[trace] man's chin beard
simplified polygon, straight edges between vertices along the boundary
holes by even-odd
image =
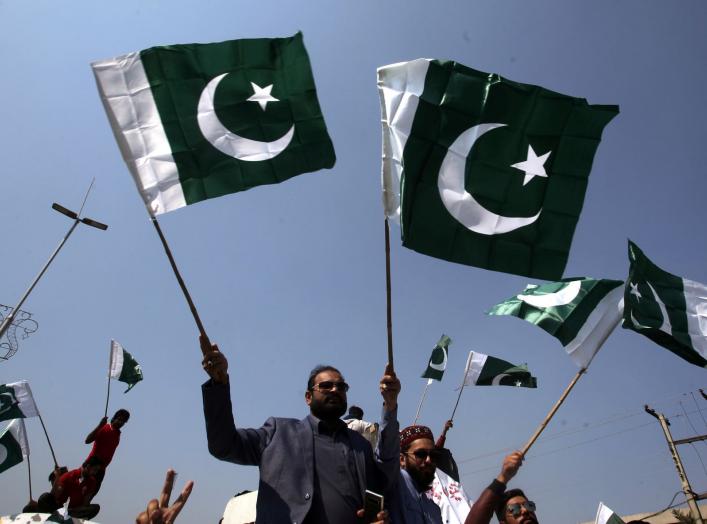
[[[321,420],[333,420],[340,419],[340,417],[346,413],[347,407],[346,402],[338,405],[334,404],[324,404],[311,407],[311,411],[314,416]]]

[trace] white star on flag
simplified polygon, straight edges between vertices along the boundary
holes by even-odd
[[[638,289],[638,285],[634,283],[629,283],[629,284],[631,288],[630,294],[636,296],[637,300],[641,300],[639,299],[642,298],[642,296]]]
[[[247,99],[247,101],[257,102],[263,110],[265,110],[268,102],[280,101],[276,98],[270,95],[274,84],[271,84],[263,88],[253,82],[250,82],[254,92],[252,96]]]
[[[529,144],[527,158],[525,161],[514,164],[510,166],[525,172],[525,176],[522,184],[525,185],[536,176],[544,177],[548,176],[545,170],[544,165],[552,151],[550,151],[540,156],[537,155],[531,145]]]

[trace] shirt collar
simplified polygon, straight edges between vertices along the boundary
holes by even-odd
[[[333,435],[337,433],[347,427],[345,423],[339,419],[337,420],[335,428],[332,431],[330,428],[325,422],[310,413],[307,418],[311,426],[314,433],[317,434]]]

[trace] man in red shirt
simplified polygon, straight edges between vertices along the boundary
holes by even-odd
[[[100,458],[93,457],[86,460],[82,467],[63,473],[54,482],[51,492],[43,494],[39,497],[37,507],[40,512],[50,513],[63,506],[69,500],[68,512],[71,517],[90,519],[96,516],[101,508],[98,504],[91,504],[90,501],[97,491],[98,485],[97,477],[103,473],[104,465]]]
[[[99,423],[87,436],[85,440],[86,444],[94,443],[90,453],[86,460],[96,457],[100,459],[104,465],[102,471],[96,476],[97,482],[95,493],[100,489],[105,473],[105,469],[109,465],[120,442],[121,428],[126,424],[130,417],[130,413],[124,409],[117,410],[109,423],[107,421],[107,417],[103,417]]]

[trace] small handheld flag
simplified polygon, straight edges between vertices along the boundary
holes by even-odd
[[[473,385],[477,386],[492,385],[513,386],[518,387],[537,388],[537,379],[531,375],[526,365],[515,365],[502,359],[471,351],[469,358],[469,366],[466,375],[465,385]]]
[[[452,341],[448,336],[442,335],[432,352],[426,369],[420,377],[427,379],[441,381],[448,362],[448,348]]]
[[[636,244],[629,241],[628,253],[630,262],[629,277],[625,288],[624,299],[623,327],[640,333],[689,362],[701,367],[707,367],[707,286],[701,283],[682,278],[664,271],[648,259]]]
[[[117,341],[111,340],[110,366],[109,373],[109,377],[128,384],[128,388],[124,393],[130,391],[139,381],[143,380],[143,374],[140,366],[130,353],[125,350]]]
[[[622,311],[622,281],[601,279],[581,278],[566,280],[539,285],[529,285],[523,292],[496,305],[488,311],[488,315],[512,315],[534,324],[559,339],[569,356],[580,369],[587,368],[596,353],[609,335],[620,322]]]
[[[615,513],[601,502],[600,501],[595,521],[595,524],[624,524],[624,521]]]
[[[20,463],[29,456],[29,448],[23,419],[15,419],[7,426],[5,430],[0,436],[0,473]]]
[[[40,416],[28,382],[24,380],[22,381],[0,385],[0,421]]]

